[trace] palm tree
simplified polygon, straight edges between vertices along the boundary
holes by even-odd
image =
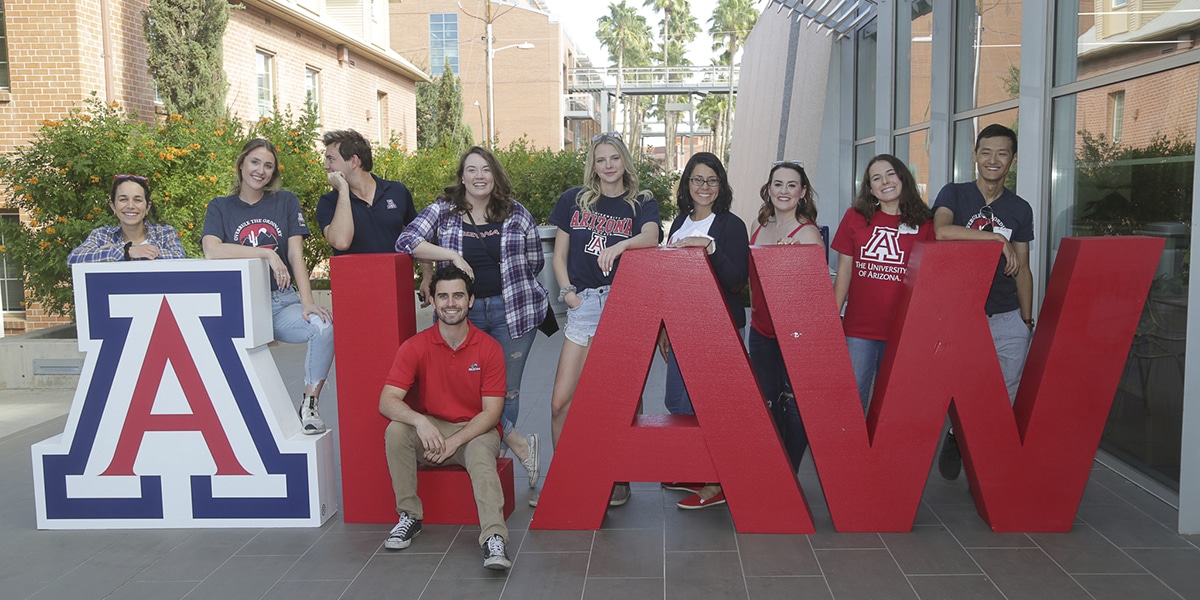
[[[668,69],[672,64],[683,65],[686,61],[683,57],[685,44],[694,40],[700,28],[695,18],[692,14],[689,0],[644,0],[642,5],[663,13],[663,32],[661,42],[664,69]],[[663,118],[666,137],[665,152],[666,161],[665,166],[667,171],[675,171],[674,151],[676,132],[676,120],[673,113],[665,112]]]
[[[610,62],[617,62],[617,72],[616,95],[618,103],[623,103],[621,92],[624,65],[647,64],[650,50],[651,31],[645,17],[637,13],[637,9],[627,5],[626,0],[621,0],[620,4],[609,3],[610,14],[599,19],[598,40],[608,49]],[[623,123],[626,129],[625,139],[629,139],[629,112],[627,106]],[[616,123],[616,106],[612,107],[611,122]]]
[[[722,51],[722,59],[729,67],[729,90],[730,102],[726,103],[722,129],[723,133],[718,154],[728,159],[729,146],[732,128],[731,117],[733,89],[733,71],[736,64],[737,55],[756,23],[759,14],[755,9],[751,0],[719,0],[709,21],[710,25],[709,33],[713,40],[713,51]]]

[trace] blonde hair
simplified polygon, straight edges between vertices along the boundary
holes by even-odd
[[[633,158],[628,148],[618,134],[612,133],[604,133],[594,137],[587,153],[585,168],[585,184],[577,199],[577,205],[581,211],[591,212],[601,196],[600,177],[594,168],[596,149],[601,145],[610,145],[616,149],[620,155],[625,173],[622,177],[622,183],[625,189],[622,199],[633,208],[635,215],[639,206],[650,193],[646,192],[639,193],[640,180],[636,171]]]

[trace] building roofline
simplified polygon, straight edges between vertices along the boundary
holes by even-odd
[[[242,4],[259,9],[301,28],[332,39],[351,48],[388,68],[393,71],[419,82],[432,82],[431,77],[392,49],[382,49],[338,28],[318,19],[315,15],[290,4],[276,0],[237,0]]]

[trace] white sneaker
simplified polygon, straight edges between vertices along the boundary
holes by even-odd
[[[513,565],[506,552],[506,541],[498,534],[494,534],[487,539],[483,547],[484,555],[484,566],[489,569],[496,570],[507,570]]]
[[[322,433],[326,431],[326,426],[317,409],[318,397],[308,396],[302,399],[299,414],[302,424],[302,433],[309,435],[314,435]]]
[[[529,481],[529,489],[535,489],[540,477],[540,457],[539,453],[540,447],[539,435],[535,433],[524,437],[528,443],[529,454],[521,463],[527,472]]]

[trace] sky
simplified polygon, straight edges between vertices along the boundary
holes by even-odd
[[[597,20],[602,16],[609,14],[609,2],[604,0],[546,0],[552,14],[556,14],[572,40],[591,60],[595,66],[607,66],[608,54],[596,38]],[[701,29],[695,41],[689,45],[688,57],[696,65],[708,65],[715,54],[711,49],[712,42],[707,33],[711,25],[708,21],[718,0],[690,0],[691,10]],[[657,37],[661,35],[661,12],[655,12],[648,8],[642,7],[643,0],[626,0],[630,6],[638,7],[639,13],[646,17]],[[762,3],[756,3],[761,9]]]

